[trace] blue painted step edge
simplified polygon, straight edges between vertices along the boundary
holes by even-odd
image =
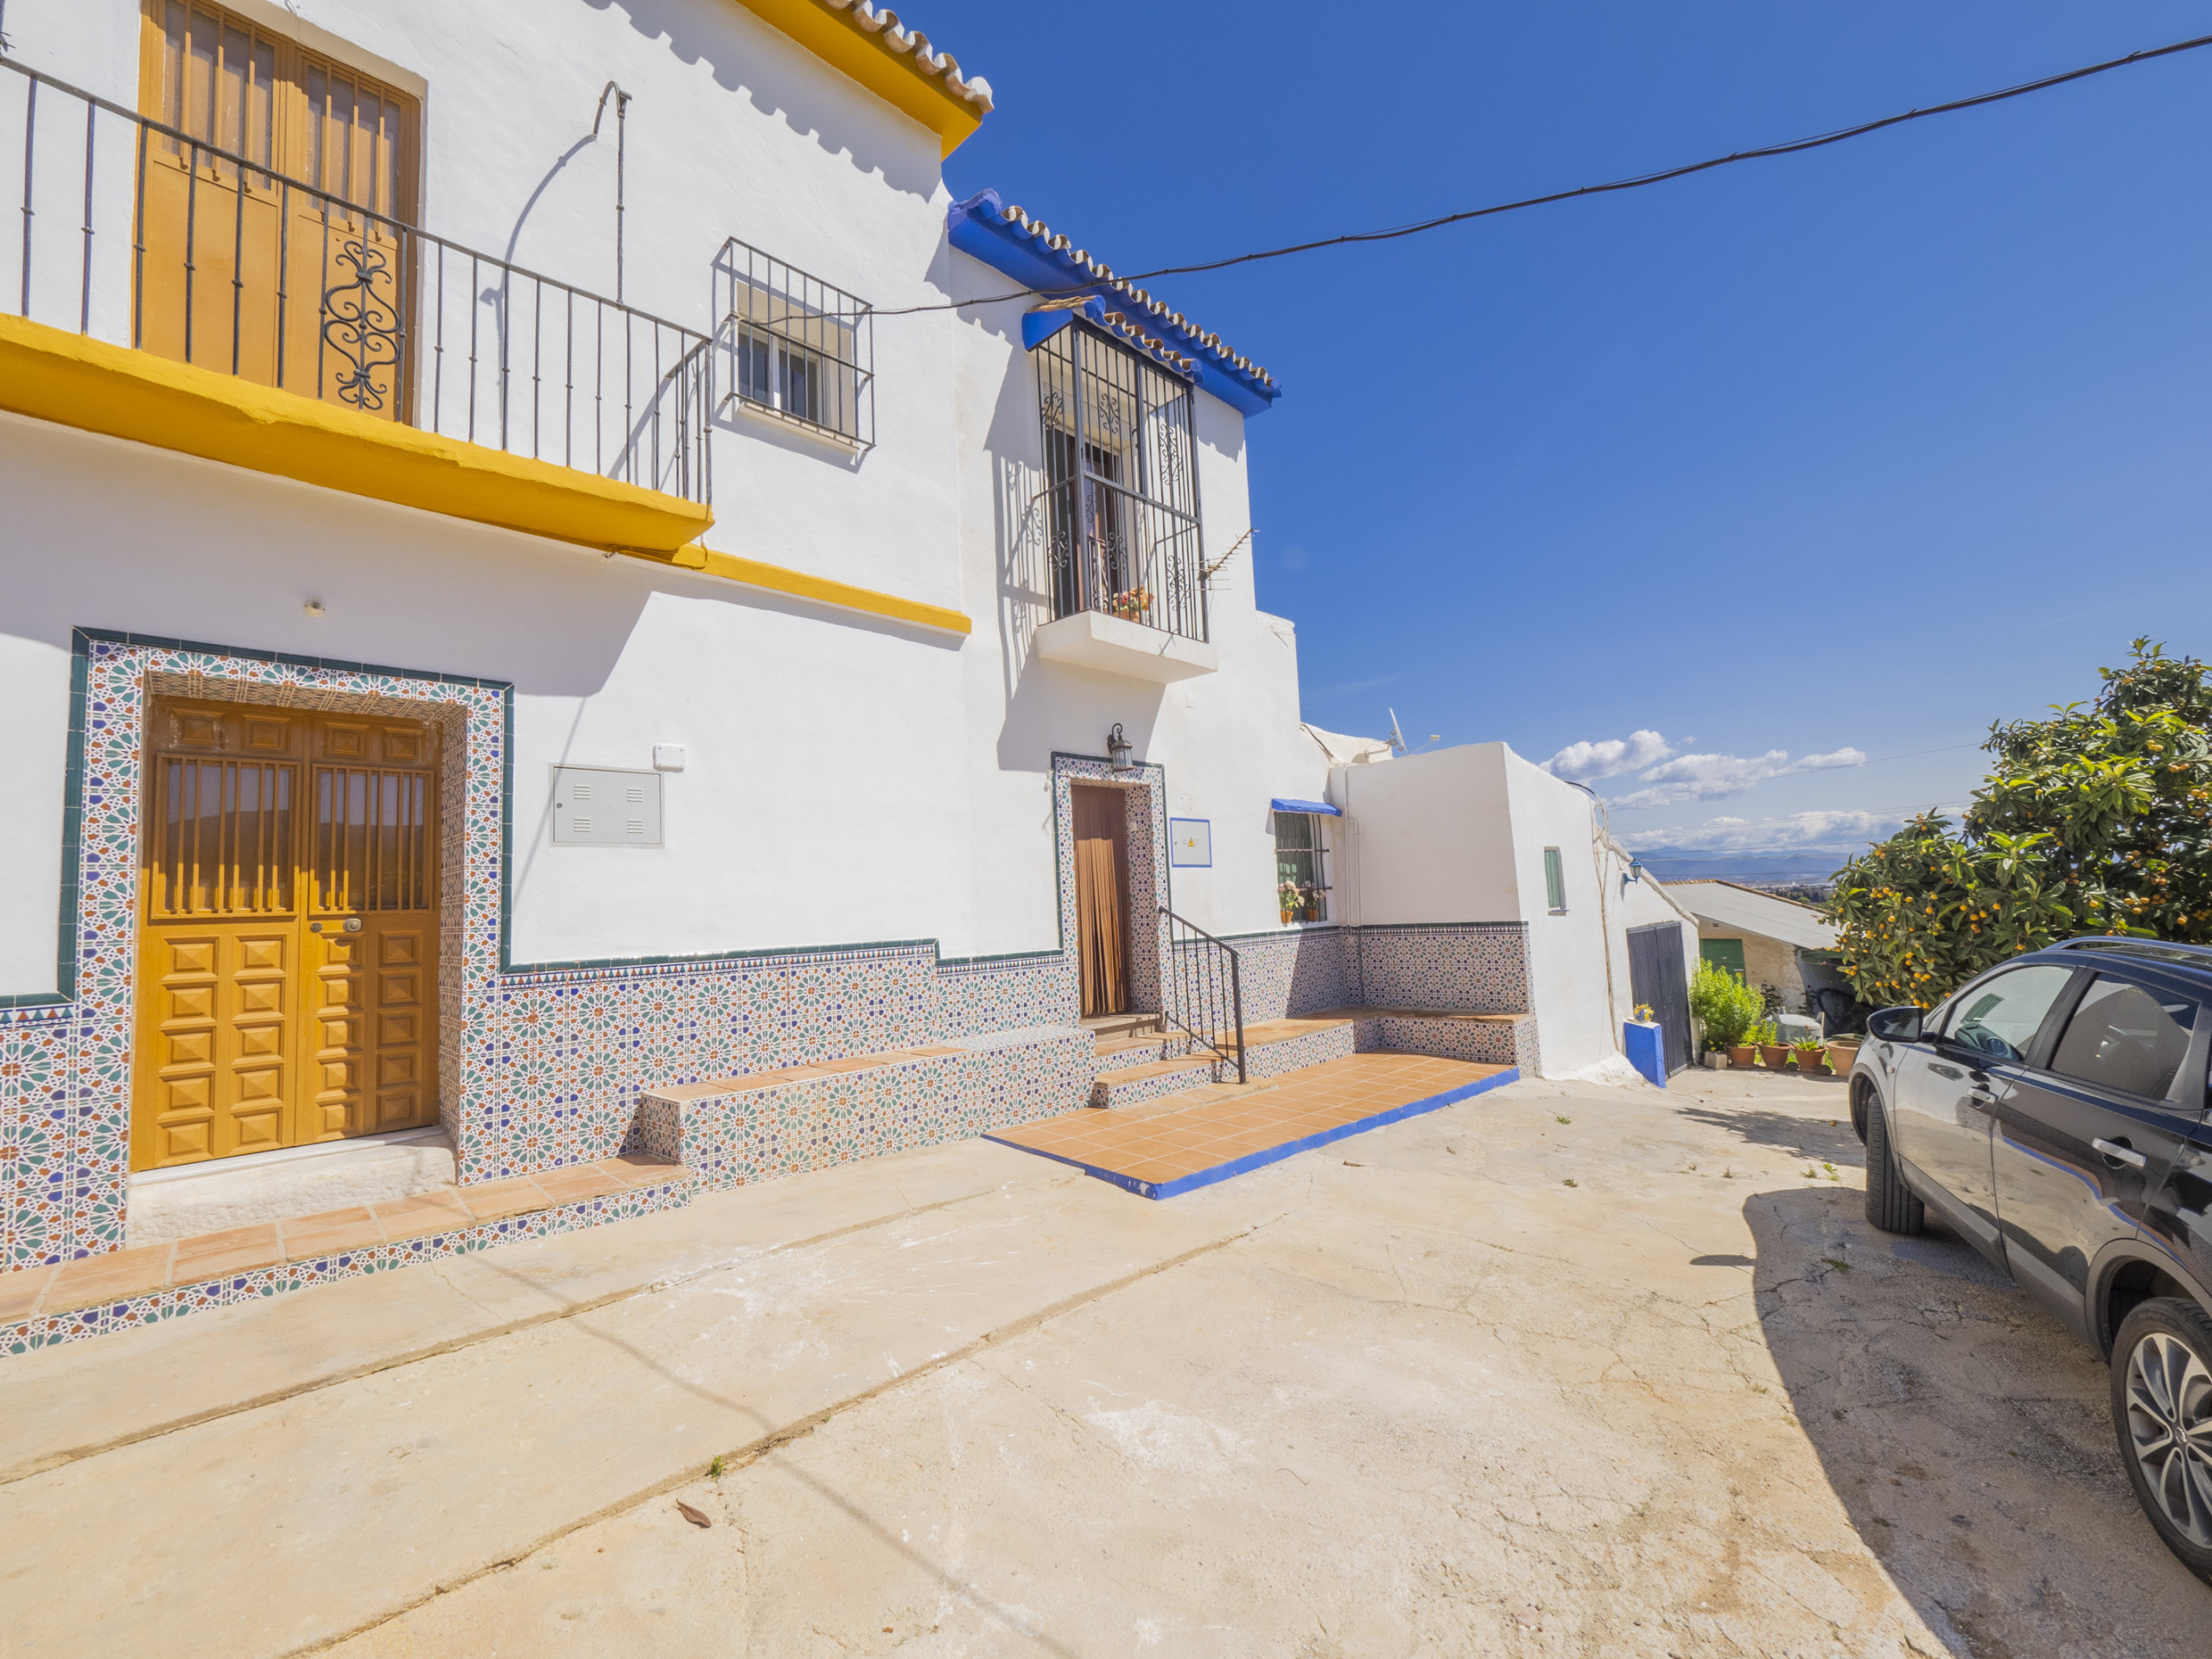
[[[1509,1068],[1497,1075],[1272,1147],[1253,1153],[1226,1163],[1163,1182],[1148,1182],[988,1134],[982,1138],[1019,1150],[1071,1165],[1091,1176],[1148,1199],[1165,1199],[1234,1177],[1371,1129],[1436,1110],[1485,1091],[1520,1080],[1518,1068]]]

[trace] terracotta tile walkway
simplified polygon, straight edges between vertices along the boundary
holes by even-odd
[[[435,1190],[407,1198],[224,1230],[0,1274],[0,1320],[67,1311],[251,1271],[463,1228],[632,1189],[656,1186],[687,1176],[683,1166],[645,1157],[623,1156],[526,1177]]]
[[[1083,1110],[993,1133],[988,1139],[1069,1163],[1145,1198],[1166,1198],[1368,1129],[1433,1109],[1517,1078],[1516,1069],[1394,1052],[1370,1052],[1293,1071],[1265,1086],[1170,1095],[1135,1109]]]

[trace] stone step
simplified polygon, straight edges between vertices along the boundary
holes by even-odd
[[[626,1155],[519,1177],[434,1189],[399,1198],[174,1239],[0,1275],[0,1313],[10,1351],[242,1301],[289,1289],[687,1205],[695,1186],[690,1171],[653,1156]]]

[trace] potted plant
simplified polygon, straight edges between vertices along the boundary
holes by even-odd
[[[1283,923],[1318,920],[1320,906],[1320,893],[1319,888],[1305,885],[1293,880],[1279,880],[1279,906]]]
[[[1797,1039],[1790,1045],[1790,1051],[1799,1071],[1806,1075],[1821,1075],[1826,1072],[1825,1060],[1827,1046],[1824,1040],[1814,1036]]]
[[[1855,1035],[1834,1037],[1829,1039],[1827,1046],[1827,1061],[1837,1076],[1847,1076],[1854,1065],[1859,1045],[1859,1038]]]
[[[1787,1068],[1791,1052],[1789,1046],[1779,1040],[1777,1027],[1775,1021],[1766,1020],[1759,1027],[1758,1040],[1763,1062],[1768,1070],[1778,1071]]]
[[[1760,995],[1731,971],[1709,961],[1700,960],[1694,971],[1688,989],[1688,1001],[1694,1020],[1703,1021],[1706,1042],[1713,1048],[1726,1052],[1731,1066],[1746,1067],[1754,1064],[1755,1052],[1749,1045],[1748,1033],[1760,1014]]]

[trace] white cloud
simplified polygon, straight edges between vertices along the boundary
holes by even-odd
[[[1565,747],[1543,765],[1544,769],[1564,779],[1586,783],[1641,770],[1669,758],[1675,752],[1660,734],[1653,730],[1638,729],[1628,738],[1579,742]]]
[[[1794,772],[1805,772],[1861,766],[1867,763],[1868,758],[1865,753],[1854,747],[1848,746],[1829,753],[1806,756],[1788,770]]]
[[[1634,839],[1639,847],[1676,847],[1690,850],[1724,851],[1772,851],[1806,847],[1855,847],[1888,835],[1903,823],[1899,817],[1853,810],[1808,811],[1771,818],[1751,820],[1732,817],[1716,817],[1700,824],[1640,832]]]
[[[1808,756],[1792,763],[1786,750],[1773,749],[1754,758],[1720,754],[1682,754],[1643,770],[1637,775],[1648,787],[1611,798],[1609,804],[1626,810],[1660,807],[1692,800],[1719,799],[1741,795],[1768,779],[1809,772],[1857,766],[1866,764],[1867,755],[1854,747],[1847,747],[1833,753]]]

